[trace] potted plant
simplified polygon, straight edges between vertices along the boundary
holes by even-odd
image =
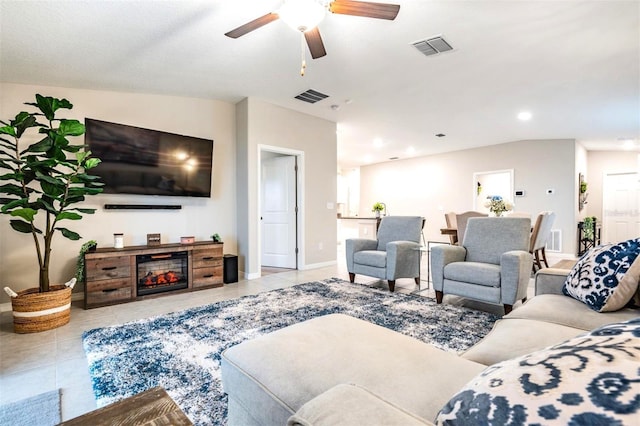
[[[374,211],[376,218],[380,217],[380,212],[384,210],[385,208],[384,204],[379,202],[377,202],[373,205],[372,210],[373,213]]]
[[[90,175],[85,172],[98,165],[101,160],[91,157],[91,151],[86,151],[84,145],[71,144],[68,138],[84,135],[84,125],[77,120],[72,119],[56,118],[56,112],[61,109],[72,109],[72,104],[68,100],[42,96],[37,93],[35,103],[25,103],[36,108],[36,112],[21,112],[8,122],[0,121],[0,204],[0,213],[10,216],[10,227],[17,232],[32,235],[39,267],[39,286],[16,293],[5,287],[5,291],[12,296],[12,306],[14,314],[14,330],[19,333],[42,331],[66,324],[69,320],[72,287],[75,283],[75,278],[64,285],[51,285],[49,275],[51,261],[53,237],[58,233],[71,240],[79,240],[82,236],[63,226],[65,222],[79,220],[86,214],[92,214],[96,210],[74,207],[78,203],[84,202],[86,196],[102,192],[102,184],[97,176]],[[21,139],[35,129],[40,136],[38,141],[25,147]]]
[[[76,273],[75,277],[77,281],[84,282],[85,278],[85,269],[86,271],[85,262],[85,257],[84,255],[88,252],[95,251],[97,247],[97,242],[94,240],[89,240],[82,245],[79,252],[77,259],[76,266]]]

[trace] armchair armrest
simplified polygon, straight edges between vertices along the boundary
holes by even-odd
[[[563,294],[562,291],[563,286],[570,271],[569,269],[551,268],[543,268],[538,271],[535,276],[535,295],[546,294]]]
[[[386,244],[387,260],[386,277],[390,280],[395,280],[396,278],[417,277],[420,275],[419,265],[420,259],[420,244],[409,241],[394,241]]]
[[[356,252],[367,250],[376,250],[378,244],[377,240],[367,239],[355,238],[353,239],[347,239],[345,242],[345,248],[347,265],[348,271],[353,271],[354,263],[353,257]]]
[[[526,251],[518,250],[513,250],[502,254],[500,258],[500,265],[501,269],[500,274],[501,299],[502,303],[512,305],[518,300],[525,298],[527,295],[527,289],[533,264],[533,258],[532,254]]]
[[[430,261],[431,273],[434,289],[442,292],[444,279],[444,267],[450,263],[464,261],[466,257],[466,250],[463,246],[445,245],[439,245],[431,248]]]

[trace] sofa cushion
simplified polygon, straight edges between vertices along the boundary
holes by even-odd
[[[449,425],[560,424],[605,424],[609,425],[636,424],[640,414],[640,401],[638,371],[640,359],[640,317],[627,322],[611,324],[551,347],[489,367],[465,386],[445,405],[437,416],[436,423]]]
[[[561,325],[587,331],[608,324],[630,320],[640,316],[640,309],[625,308],[614,312],[598,313],[589,308],[583,303],[569,297],[563,295],[551,294],[542,294],[534,297],[507,315],[503,317],[504,320],[511,319],[527,319]]]
[[[489,366],[510,359],[530,353],[564,341],[585,332],[583,330],[542,321],[526,319],[503,319],[496,322],[491,332],[475,345],[463,353],[461,357]]]
[[[640,259],[636,259],[640,253],[640,238],[613,244],[608,244],[596,247],[586,252],[578,261],[569,274],[563,288],[564,294],[581,301],[597,312],[615,311],[625,306],[633,297],[638,287],[638,279],[640,275]]]
[[[351,426],[355,425],[418,426],[433,425],[433,423],[419,418],[403,409],[366,389],[354,384],[340,384],[316,397],[302,406],[287,422],[287,426]]]

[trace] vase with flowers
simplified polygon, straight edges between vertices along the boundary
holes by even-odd
[[[492,196],[488,196],[484,206],[497,217],[501,217],[504,213],[513,209],[513,205],[509,201],[505,200],[499,195]]]

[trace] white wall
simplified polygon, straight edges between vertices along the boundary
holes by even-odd
[[[76,257],[82,243],[90,239],[96,240],[99,246],[113,246],[113,232],[125,233],[125,245],[146,244],[146,233],[161,233],[163,243],[179,242],[180,236],[195,236],[197,240],[206,240],[214,233],[219,233],[225,243],[224,253],[236,253],[237,229],[235,210],[236,203],[235,146],[235,105],[221,101],[140,94],[36,86],[1,83],[0,118],[7,120],[26,107],[23,102],[33,102],[36,94],[66,98],[75,106],[68,114],[63,109],[61,117],[83,120],[87,117],[214,140],[214,153],[211,199],[196,198],[123,195],[100,195],[88,198],[83,207],[98,209],[96,214],[87,216],[81,221],[69,224],[69,228],[83,235],[83,240],[73,242],[57,234],[54,239],[53,262],[50,279],[55,283],[64,282],[75,274]],[[2,279],[0,286],[11,286],[15,291],[37,286],[38,272],[34,245],[30,235],[16,233],[10,228],[8,215],[0,215],[0,268]],[[143,210],[139,211],[104,211],[104,203],[133,204],[181,204],[183,209],[176,211]],[[2,292],[0,303],[8,301],[8,297]],[[83,291],[81,284],[75,291]]]
[[[575,140],[537,140],[515,142],[373,165],[360,168],[361,179],[360,216],[368,216],[373,203],[377,201],[386,203],[390,215],[420,215],[426,217],[425,239],[435,241],[448,241],[438,230],[446,226],[444,212],[472,210],[476,189],[472,173],[485,171],[514,169],[514,189],[526,191],[526,196],[515,198],[515,211],[531,213],[533,218],[541,211],[552,210],[557,214],[553,228],[562,230],[562,251],[571,255],[575,253],[576,225],[576,187],[574,180]],[[555,194],[547,195],[546,189],[553,189]]]
[[[301,233],[303,241],[299,258],[299,268],[304,269],[336,262],[337,229],[335,204],[337,196],[336,183],[337,146],[336,139],[336,123],[276,106],[253,98],[248,98],[237,104],[238,144],[237,148],[238,166],[238,185],[246,185],[247,193],[238,199],[237,211],[239,232],[238,245],[245,271],[248,277],[259,276],[260,266],[259,203],[259,169],[258,160],[260,146],[276,147],[303,153],[302,165],[299,161],[299,173],[302,185],[299,216]],[[331,203],[333,207],[329,208],[327,203]]]

